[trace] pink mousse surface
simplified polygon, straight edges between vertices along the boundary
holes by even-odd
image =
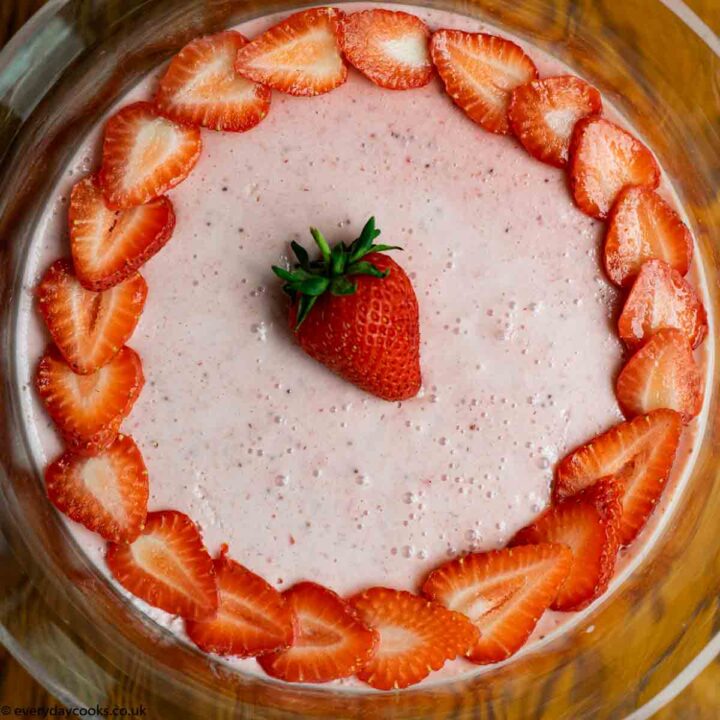
[[[622,419],[612,389],[623,356],[614,325],[620,297],[603,275],[599,254],[604,226],[573,207],[563,172],[533,160],[512,138],[492,135],[472,123],[446,97],[438,80],[414,92],[384,92],[352,70],[346,86],[320,98],[302,99],[274,94],[269,118],[246,135],[203,132],[203,154],[191,177],[170,193],[177,215],[176,233],[166,248],[142,270],[150,288],[146,308],[130,345],[141,354],[147,383],[123,429],[138,441],[150,472],[150,509],[175,508],[198,521],[211,554],[228,542],[231,556],[282,589],[301,579],[311,579],[344,594],[377,584],[415,590],[427,571],[463,550],[499,548],[546,507],[555,462],[569,450]],[[330,374],[296,348],[286,322],[286,302],[269,266],[287,261],[290,240],[309,242],[308,226],[319,226],[332,241],[354,239],[372,214],[383,232],[382,241],[405,248],[394,256],[412,277],[420,305],[424,388],[413,401],[391,404],[369,396]],[[51,260],[68,253],[65,219],[70,186],[98,164],[99,130],[89,137],[61,182],[40,227],[26,277],[22,343],[27,384],[48,337],[32,307],[32,288]],[[56,434],[30,388],[26,388],[27,416],[41,464],[61,451]],[[487,29],[471,18],[414,8],[432,26]],[[69,522],[79,546],[104,570],[102,541]],[[543,76],[568,69],[523,41]],[[548,613],[535,635],[535,641],[569,617]],[[182,636],[182,624],[138,601],[144,610]],[[150,97],[156,78],[151,76],[122,101]],[[693,445],[687,440],[673,474],[677,484]],[[266,18],[238,28],[250,37],[272,23]],[[459,660],[436,678],[472,670]],[[643,550],[642,537],[620,564]],[[254,660],[240,665],[256,672]]]

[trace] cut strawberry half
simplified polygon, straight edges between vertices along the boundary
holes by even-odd
[[[694,349],[704,340],[708,328],[705,308],[691,285],[676,271],[661,260],[649,260],[642,267],[627,299],[618,322],[619,337],[631,348],[636,349],[658,330],[665,328],[674,328],[680,330],[689,340]]]
[[[514,89],[535,79],[538,75],[537,69],[532,61],[517,44],[503,38],[483,33],[469,33],[456,30],[441,29],[433,34],[430,46],[431,57],[450,97],[474,121],[490,132],[508,134],[511,130],[507,115],[511,93]]]
[[[423,593],[431,599],[470,618],[480,632],[479,639],[468,656],[471,661],[481,664],[500,662],[515,654],[526,642],[544,612],[554,600],[561,585],[568,575],[572,562],[572,553],[565,545],[534,544],[526,547],[518,547],[461,556],[433,570],[423,584]]]
[[[569,170],[570,183],[575,202],[584,213],[603,220],[608,214],[620,191],[629,186],[644,186],[655,189],[660,183],[660,170],[650,150],[636,138],[617,125],[601,117],[582,118],[576,125],[571,140]]]
[[[688,272],[693,252],[693,241],[689,230],[672,207],[653,190],[645,187],[629,187],[621,192],[610,213],[604,251],[604,264],[609,278],[618,286],[630,285],[645,262],[655,258],[662,260],[683,276]]]
[[[197,620],[214,616],[218,607],[218,593],[213,563],[203,543],[199,530],[193,521],[185,514],[174,510],[148,513],[143,531],[135,541],[129,544],[108,543],[105,560],[112,574],[125,589],[148,604],[187,619]]]
[[[345,83],[347,76],[347,69],[342,58],[338,41],[339,27],[344,13],[328,6],[298,12],[268,30],[239,50],[236,57],[235,68],[239,74],[255,82],[261,83],[282,92],[298,96],[315,96],[326,93]]]
[[[357,673],[358,679],[379,690],[401,689],[417,683],[429,675],[431,671],[440,669],[446,661],[468,654],[478,640],[478,631],[467,617],[408,592],[374,586],[356,595],[349,600],[366,624],[376,630],[379,635],[379,643],[376,654]]]
[[[123,347],[110,362],[92,374],[82,375],[75,374],[54,346],[48,350],[39,363],[36,379],[36,388],[48,412],[60,431],[70,450],[83,455],[94,455],[110,445],[117,436],[120,424],[129,413],[144,384],[141,360],[130,347]]]
[[[680,413],[686,424],[700,412],[703,400],[703,380],[701,372],[694,358],[690,342],[680,330],[665,329],[659,331],[638,351],[629,360],[619,375],[616,385],[616,396],[623,412],[630,417],[647,413],[660,408],[672,409]]]
[[[508,111],[508,118],[513,132],[528,152],[540,161],[563,168],[568,162],[570,142],[575,124],[584,117],[601,113],[602,103],[600,92],[578,77],[567,75],[536,80],[515,89],[512,93]]]
[[[341,26],[340,38],[341,46],[347,60],[373,82],[381,87],[394,90],[403,90],[421,87],[430,83],[434,71],[428,48],[430,32],[426,24],[419,18],[408,13],[379,9],[371,9],[346,16]]]
[[[112,359],[133,333],[143,309],[147,292],[147,286],[143,278],[137,273],[118,285],[104,292],[93,292],[85,289],[73,274],[71,263],[65,260],[57,260],[45,273],[36,291],[38,306],[54,342],[73,371],[80,374],[93,373]]]
[[[235,71],[234,65],[237,53],[249,41],[238,32],[230,30],[193,40],[174,57],[160,82],[155,99],[155,106],[159,113],[175,121],[221,131],[244,132],[254,127],[266,117],[270,109],[271,93],[269,88],[241,77]]]
[[[257,656],[268,652],[285,650],[293,644],[295,636],[295,618],[292,609],[280,593],[262,578],[223,554],[213,562],[219,593],[219,604],[217,613],[213,618],[186,621],[185,628],[190,639],[201,649],[206,652],[243,657]]]
[[[147,102],[137,102],[123,108],[108,120],[105,129],[99,182],[108,205],[114,209],[124,209],[145,204],[158,197],[184,180],[195,166],[201,151],[201,137],[198,128],[178,124],[159,115],[152,104]]]
[[[148,475],[141,453],[130,436],[120,435],[110,446],[94,457],[84,457],[67,452],[46,468],[45,476],[46,488],[48,497],[55,507],[70,518],[110,541],[120,543],[132,542],[138,536],[144,525],[147,513],[148,489]]]
[[[143,205],[125,210],[113,210],[108,207],[96,176],[89,176],[78,182],[72,189],[68,214],[71,250],[76,274],[83,286],[90,290],[99,291],[115,286],[130,276],[162,248],[172,236],[175,223],[173,207],[169,199],[163,196]]]
[[[296,616],[297,632],[293,646],[286,650],[263,655],[257,660],[268,675],[290,682],[320,683],[350,676],[363,667],[374,654],[378,640],[377,633],[367,627],[348,603],[329,589],[311,582],[300,582],[282,594]]]
[[[549,543],[566,545],[572,552],[573,559],[566,579],[562,583],[551,608],[562,611],[581,610],[606,591],[613,573],[620,542],[619,528],[622,511],[621,501],[622,489],[621,483],[610,477],[601,479],[587,489],[552,506],[532,524],[518,532],[512,541],[511,545],[523,545],[535,543]]]
[[[671,410],[661,409],[617,425],[566,456],[557,466],[554,488],[554,497],[557,503],[563,498],[573,495],[592,485],[601,478],[612,475],[623,487],[622,499],[623,511],[620,528],[620,538],[623,545],[629,544],[641,530],[663,492],[675,458],[682,430],[682,421],[679,414]]]

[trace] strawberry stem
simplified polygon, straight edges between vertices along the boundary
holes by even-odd
[[[312,309],[318,297],[329,291],[334,296],[346,296],[354,294],[357,289],[357,283],[350,277],[362,275],[370,276],[381,279],[387,277],[389,270],[382,271],[364,258],[371,253],[384,252],[391,250],[402,250],[400,247],[381,244],[375,245],[374,241],[381,233],[375,226],[375,218],[371,217],[364,227],[359,237],[349,245],[341,242],[331,248],[321,231],[311,227],[310,232],[320,251],[322,259],[312,261],[305,247],[294,241],[290,243],[297,261],[293,270],[272,266],[273,272],[284,282],[283,289],[294,301],[298,301],[298,308],[295,331],[297,331]]]
[[[310,230],[311,234],[319,248],[325,262],[329,262],[331,255],[331,250],[326,240],[321,232],[316,228],[311,228]]]

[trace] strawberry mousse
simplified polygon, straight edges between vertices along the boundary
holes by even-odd
[[[185,641],[245,671],[286,681],[391,690],[479,671],[580,622],[639,562],[662,528],[692,464],[704,413],[704,390],[712,349],[702,267],[672,190],[650,151],[593,86],[540,50],[465,16],[411,7],[351,4],[259,19],[192,42],[124,97],[83,143],[51,198],[26,268],[19,341],[25,417],[50,500],[68,519],[68,538],[141,610]]]

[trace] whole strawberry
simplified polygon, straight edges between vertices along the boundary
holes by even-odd
[[[398,401],[414,397],[420,389],[421,377],[419,358],[419,321],[417,300],[409,277],[393,259],[383,253],[398,247],[372,244],[381,232],[375,228],[375,218],[370,218],[359,238],[349,245],[340,242],[331,249],[321,232],[312,228],[311,233],[321,252],[321,260],[311,261],[306,250],[296,242],[291,243],[299,264],[292,272],[275,266],[272,271],[285,282],[284,289],[291,297],[290,322],[300,345],[306,353],[345,379],[366,391],[388,401]]]

